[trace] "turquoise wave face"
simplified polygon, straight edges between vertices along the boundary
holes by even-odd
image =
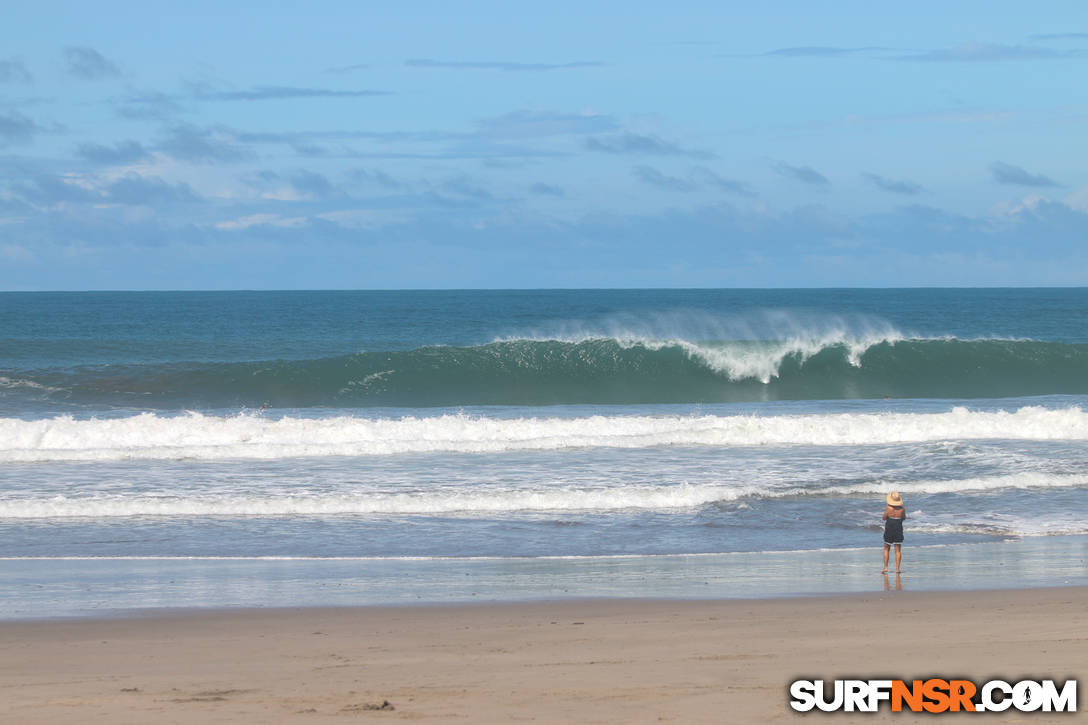
[[[519,339],[468,347],[426,347],[405,351],[369,352],[314,360],[223,363],[191,363],[85,367],[62,372],[34,373],[0,371],[5,395],[24,395],[57,402],[149,408],[180,407],[310,407],[706,403],[828,399],[1004,397],[1088,393],[1088,345],[1024,340],[915,339],[832,342],[751,341],[747,342],[627,341],[608,338],[573,341]]]

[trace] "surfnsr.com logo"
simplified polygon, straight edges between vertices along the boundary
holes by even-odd
[[[824,680],[796,680],[789,687],[790,705],[795,711],[806,712],[815,709],[826,712],[877,712],[883,703],[888,703],[892,712],[904,711],[936,713],[953,712],[1002,712],[1011,708],[1023,712],[1077,712],[1077,680],[1067,680],[1060,687],[1052,680],[1008,682],[1001,680],[991,680],[980,685],[968,680],[931,678],[911,681],[884,679],[861,680],[857,679],[835,680],[826,684]]]

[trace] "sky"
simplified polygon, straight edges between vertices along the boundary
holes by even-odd
[[[1085,286],[1088,278],[1088,3],[1072,2],[592,2],[185,2],[45,2],[8,6],[0,32],[0,290],[165,289],[345,289],[618,287]]]

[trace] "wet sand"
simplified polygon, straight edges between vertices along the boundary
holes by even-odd
[[[773,722],[805,717],[788,709],[787,687],[793,679],[958,676],[979,682],[990,679],[1088,678],[1088,588],[1074,587],[1011,591],[896,592],[876,594],[758,600],[677,601],[603,600],[476,605],[187,611],[103,619],[0,622],[0,721],[18,723],[169,723],[373,721],[535,722]],[[1086,695],[1081,693],[1081,715],[1011,712],[987,717],[1004,722],[1072,722],[1084,715]],[[835,714],[835,721],[878,722],[916,718],[884,711],[875,716]]]

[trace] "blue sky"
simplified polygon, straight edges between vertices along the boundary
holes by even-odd
[[[0,41],[0,289],[169,289],[1087,285],[1088,266],[1088,5],[1082,2],[811,3],[427,2],[195,3],[26,3],[6,10]]]

